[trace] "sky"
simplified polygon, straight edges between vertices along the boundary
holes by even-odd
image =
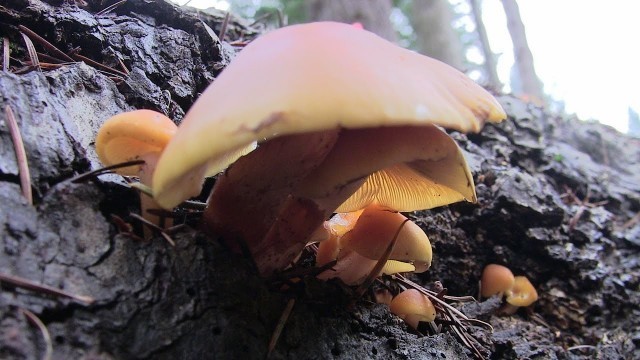
[[[600,0],[518,0],[530,48],[533,54],[536,71],[544,84],[545,92],[558,100],[565,100],[567,113],[576,113],[580,119],[595,119],[612,126],[623,132],[627,130],[628,106],[640,112],[640,28],[637,18],[640,13],[640,0],[610,0],[605,2]],[[503,81],[507,79],[513,59],[511,43],[500,0],[483,0],[483,17],[493,52],[501,54],[498,65],[499,75]]]
[[[575,114],[583,120],[594,119],[614,127],[623,132],[627,131],[629,106],[640,112],[640,26],[636,20],[640,11],[640,0],[610,0],[605,2],[601,0],[518,0],[521,16],[525,25],[529,45],[532,52],[537,73],[544,84],[544,91],[556,100],[564,101],[566,112]],[[483,0],[483,17],[493,52],[498,54],[498,73],[503,83],[507,83],[513,60],[512,48],[501,0]],[[228,9],[228,0],[192,0],[188,6],[201,7],[217,7],[223,10]],[[182,5],[188,0],[173,0]]]

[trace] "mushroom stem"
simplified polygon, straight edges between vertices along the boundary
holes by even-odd
[[[173,220],[169,218],[166,218],[147,212],[151,209],[161,209],[161,208],[152,197],[145,193],[140,192],[141,215],[147,220],[163,228],[167,228],[173,226]],[[160,156],[160,153],[155,152],[146,154],[140,157],[140,159],[145,161],[145,163],[139,167],[138,177],[141,183],[152,188],[152,180],[154,171],[158,160]],[[152,236],[152,230],[143,224],[143,233],[145,239],[150,239]]]

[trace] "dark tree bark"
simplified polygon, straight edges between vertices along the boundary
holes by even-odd
[[[102,176],[81,182],[71,181],[76,175],[99,167],[93,143],[98,128],[109,116],[135,108],[156,108],[178,121],[197,96],[233,56],[234,48],[220,41],[204,24],[218,33],[224,17],[197,14],[162,1],[130,0],[105,15],[97,13],[102,6],[82,8],[68,2],[54,5],[37,0],[5,0],[0,7],[0,32],[11,44],[11,61],[7,71],[0,72],[0,321],[0,359],[42,359],[50,345],[53,359],[265,359],[275,327],[284,325],[271,355],[272,359],[340,358],[471,359],[472,355],[453,334],[449,324],[440,321],[443,331],[434,335],[424,323],[421,336],[410,330],[383,305],[372,303],[368,293],[356,300],[353,289],[313,279],[310,253],[303,258],[309,266],[295,269],[300,277],[260,279],[246,258],[232,252],[196,229],[198,215],[182,208],[190,222],[172,236],[175,247],[159,236],[147,243],[134,240],[113,215],[140,227],[130,213],[138,211],[138,195],[115,177]],[[410,277],[422,286],[434,288],[433,281],[441,281],[451,295],[470,295],[478,293],[478,279],[485,264],[495,262],[507,265],[518,275],[526,275],[538,289],[540,300],[531,308],[508,317],[495,316],[499,298],[459,306],[467,316],[490,322],[494,331],[466,322],[464,328],[479,339],[476,344],[487,358],[566,358],[568,346],[589,345],[588,349],[576,346],[572,359],[640,359],[637,341],[640,337],[640,221],[640,142],[599,124],[551,116],[512,97],[499,98],[512,120],[486,127],[481,134],[452,134],[466,153],[481,204],[462,203],[412,215],[428,234],[434,247],[434,262],[428,272]],[[110,69],[81,62],[49,65],[43,59],[41,71],[24,66],[31,60],[17,25],[29,27],[65,53],[73,49]],[[34,204],[28,203],[22,195],[17,161],[7,125],[6,107],[14,112],[27,154]],[[92,296],[93,304],[8,281],[17,277],[74,295]],[[228,41],[251,39],[253,31],[232,21],[227,29]],[[296,303],[285,322],[279,320],[291,298]],[[54,56],[48,47],[35,40],[36,51]],[[39,318],[46,333],[28,319]],[[383,278],[393,289],[399,286],[391,279]],[[130,72],[124,75],[120,60]]]
[[[519,7],[516,0],[502,0],[503,6],[507,20],[508,29],[512,40],[515,62],[515,72],[518,82],[512,82],[512,91],[516,94],[524,96],[537,103],[542,104],[544,100],[543,86],[535,71],[533,56],[528,44],[526,36],[525,27],[520,15]]]
[[[311,0],[305,2],[307,15],[309,21],[335,21],[349,23],[359,22],[368,30],[375,33],[384,38],[391,41],[396,41],[396,34],[389,17],[392,9],[392,0],[374,0],[364,1],[342,0]]]
[[[482,0],[470,0],[474,21],[476,25],[476,30],[484,57],[483,70],[486,77],[487,85],[495,90],[500,90],[502,86],[497,73],[497,64],[495,55],[491,49],[486,29],[482,17]]]
[[[444,62],[460,70],[464,68],[464,53],[462,44],[459,36],[453,27],[452,23],[454,19],[451,7],[447,0],[422,0],[418,1],[412,1],[408,12],[408,16],[416,36],[416,49],[421,53]]]

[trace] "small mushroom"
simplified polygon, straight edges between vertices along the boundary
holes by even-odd
[[[100,128],[95,141],[96,151],[99,158],[103,165],[108,166],[134,160],[144,160],[145,164],[116,169],[115,172],[121,175],[138,177],[141,183],[152,188],[153,182],[152,177],[159,157],[165,147],[177,131],[177,127],[169,118],[162,114],[151,110],[136,110],[116,115],[107,120]],[[150,196],[141,193],[141,211],[144,218],[155,224],[160,224],[160,217],[147,213],[147,209],[160,208]],[[149,238],[150,234],[145,227],[145,237]]]
[[[536,290],[527,277],[523,276],[515,276],[512,288],[506,292],[506,299],[507,303],[513,306],[520,307],[524,307],[529,306],[534,303],[538,299],[538,295]]]
[[[462,131],[479,131],[486,121],[500,121],[506,117],[498,102],[487,92],[457,70],[437,61],[398,47],[367,31],[345,24],[325,22],[284,27],[260,37],[248,45],[206,90],[185,116],[178,132],[162,155],[154,179],[154,194],[159,204],[168,209],[199,193],[203,176],[226,170],[217,180],[204,213],[205,227],[212,233],[223,236],[232,248],[240,249],[239,243],[245,243],[260,271],[265,274],[286,266],[299,252],[311,236],[334,211],[347,212],[361,209],[372,203],[402,211],[424,209],[464,200],[476,201],[472,177],[459,147],[438,125]],[[230,165],[238,156],[250,150],[256,141],[260,143],[257,149]]]
[[[415,289],[407,289],[396,296],[390,303],[390,312],[402,318],[412,329],[417,329],[419,322],[431,322],[435,320],[436,314],[435,308],[431,301],[422,293]]]
[[[484,268],[481,280],[481,295],[486,298],[499,294],[500,296],[513,288],[514,282],[514,276],[510,269],[504,266],[496,264],[489,264]]]
[[[398,234],[395,245],[388,259],[413,263],[416,272],[424,272],[430,267],[432,259],[432,250],[430,242],[427,236],[421,228],[401,214],[392,210],[373,204],[365,208],[353,229],[345,234],[341,239],[342,246],[370,259],[377,260],[381,257],[395,234],[402,225],[402,229]]]
[[[379,273],[388,275],[403,272],[424,272],[429,268],[432,258],[432,252],[431,245],[427,236],[418,226],[399,213],[385,209],[374,204],[356,213],[338,214],[325,223],[325,229],[332,234],[329,239],[320,243],[316,259],[317,266],[321,266],[332,260],[337,260],[336,265],[320,274],[319,278],[324,280],[332,278],[339,278],[348,285],[356,285],[361,283],[373,270],[378,261],[382,257],[390,243],[398,231],[394,246],[387,261]]]

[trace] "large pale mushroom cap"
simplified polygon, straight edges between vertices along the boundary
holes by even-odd
[[[155,199],[164,207],[171,208],[184,200],[199,193],[203,177],[223,170],[241,154],[251,149],[252,144],[283,135],[340,128],[364,128],[388,126],[434,124],[462,131],[479,131],[485,121],[499,121],[505,118],[505,113],[491,95],[463,74],[445,64],[401,48],[369,32],[344,24],[325,22],[285,27],[262,36],[247,46],[208,88],[189,111],[178,132],[162,155],[153,179]]]

